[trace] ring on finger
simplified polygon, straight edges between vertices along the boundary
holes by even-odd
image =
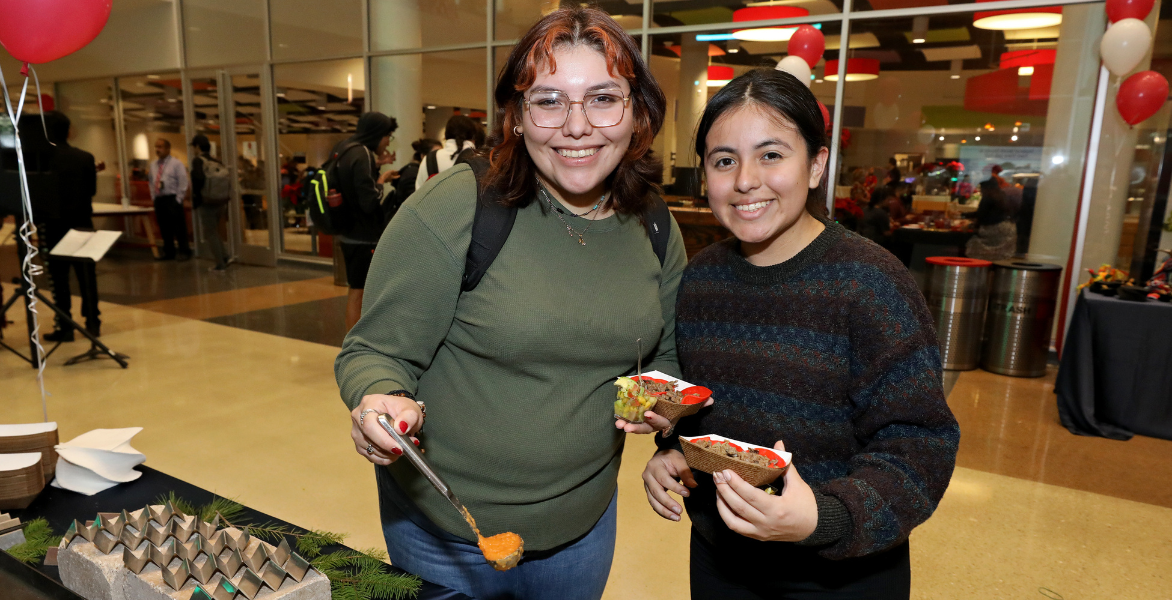
[[[366,451],[368,455],[373,455],[375,450],[373,444],[368,444],[367,448],[366,446]]]

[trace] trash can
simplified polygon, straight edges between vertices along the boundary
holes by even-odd
[[[988,296],[988,274],[992,263],[984,260],[950,256],[926,257],[928,269],[925,295],[936,326],[943,368],[947,370],[971,370],[979,367],[981,352],[981,339]]]
[[[1000,374],[1019,377],[1039,377],[1045,374],[1062,268],[1058,265],[1010,260],[994,262],[986,320],[985,338],[981,365],[985,370]]]

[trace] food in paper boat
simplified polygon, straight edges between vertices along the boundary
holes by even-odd
[[[614,383],[619,389],[614,407],[615,418],[634,423],[641,423],[645,412],[654,408],[655,412],[675,423],[679,418],[693,414],[699,410],[712,394],[710,389],[700,386],[695,386],[657,371],[644,373],[641,377],[621,377]]]
[[[690,468],[710,473],[726,470],[731,470],[753,486],[761,486],[771,483],[781,476],[789,466],[792,458],[792,454],[711,434],[692,437],[679,436],[686,461]]]

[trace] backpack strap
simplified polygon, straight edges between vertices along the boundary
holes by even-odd
[[[498,195],[493,189],[484,189],[482,183],[490,165],[486,158],[470,154],[459,158],[456,164],[468,164],[472,169],[476,179],[477,199],[472,227],[471,240],[466,258],[466,263],[460,291],[465,292],[473,290],[478,284],[499,253],[508,238],[516,219],[517,209],[503,206],[498,202]]]
[[[429,179],[439,173],[437,155],[439,150],[433,150],[427,154],[426,163],[427,174]],[[479,182],[479,173],[477,178]]]
[[[670,209],[666,203],[658,194],[652,193],[652,204],[643,215],[643,222],[655,253],[662,268],[665,261],[668,244],[671,233],[671,216]]]

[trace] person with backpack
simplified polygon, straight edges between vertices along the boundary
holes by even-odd
[[[192,203],[200,222],[201,231],[207,241],[214,264],[209,270],[213,272],[225,272],[229,263],[229,258],[219,234],[219,226],[225,216],[231,197],[231,173],[222,163],[211,156],[209,139],[204,134],[197,134],[192,139],[190,144],[193,149],[193,157],[191,161]]]
[[[650,147],[665,118],[666,100],[633,39],[603,10],[569,5],[542,18],[513,49],[495,85],[497,113],[488,157],[473,157],[431,179],[404,203],[381,239],[371,265],[362,317],[345,339],[334,367],[342,398],[351,412],[355,452],[376,465],[382,524],[391,562],[425,579],[482,600],[517,599],[598,600],[607,582],[616,538],[617,477],[626,434],[666,430],[669,421],[647,410],[642,424],[615,420],[616,378],[654,369],[678,377],[674,322],[676,289],[687,260],[682,235],[656,188],[663,166]],[[402,456],[402,451],[376,422],[379,412],[426,451],[427,460],[464,502],[485,536],[511,531],[523,538],[525,558],[512,570],[497,573],[485,560],[461,515]]]
[[[476,141],[480,130],[479,125],[469,117],[461,115],[455,115],[450,118],[445,126],[445,140],[442,148],[428,152],[422,165],[417,172],[415,180],[415,190],[419,189],[430,179],[453,166],[459,158],[472,155],[477,149]]]
[[[379,175],[380,157],[384,155],[397,127],[396,119],[379,112],[367,112],[360,117],[354,135],[337,144],[323,169],[329,181],[327,187],[335,188],[341,197],[343,213],[347,218],[338,227],[349,289],[346,313],[346,324],[348,331],[357,322],[362,310],[363,292],[372,257],[386,223],[383,208],[384,196],[383,187],[395,174],[392,170]]]
[[[396,183],[396,189],[399,201],[404,201],[416,191],[417,176],[423,161],[430,153],[443,147],[443,143],[435,139],[429,138],[422,138],[411,143],[414,152],[411,161],[399,171],[399,178]]]

